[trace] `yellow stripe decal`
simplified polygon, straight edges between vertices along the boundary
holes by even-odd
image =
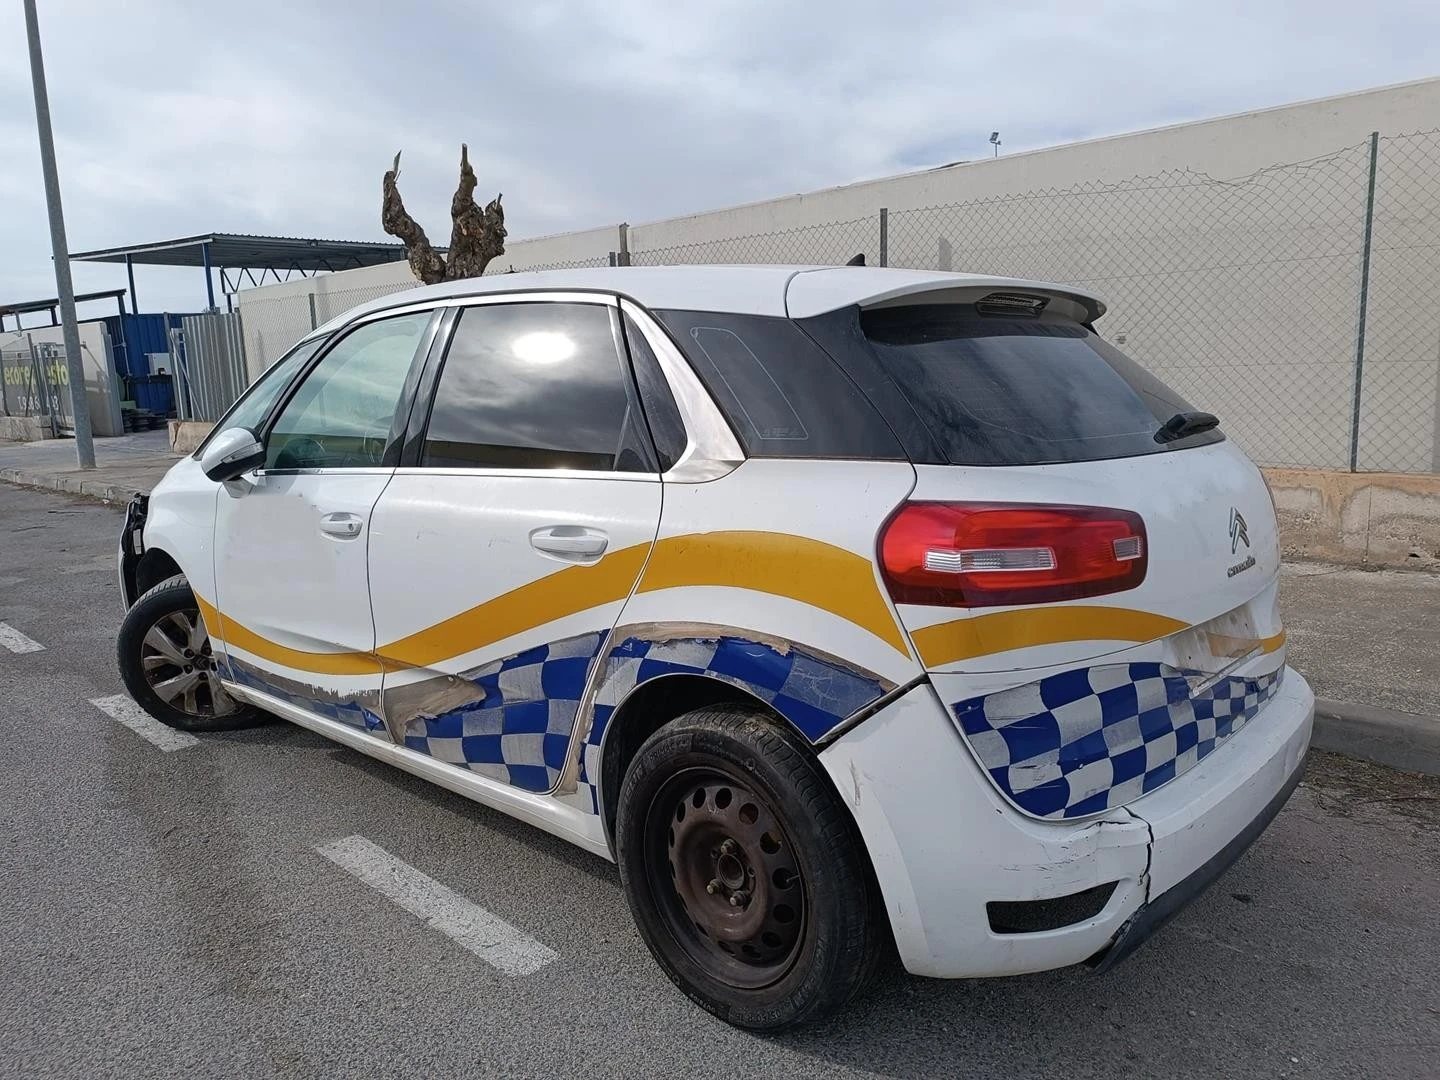
[[[645,561],[648,543],[614,551],[592,566],[572,566],[520,587],[419,632],[380,648],[379,652],[385,660],[412,667],[428,667],[546,623],[602,605],[626,599]]]
[[[784,534],[754,531],[722,531],[666,538],[656,543],[637,592],[651,592],[671,588],[706,586],[744,589],[789,598],[824,610],[865,629],[908,657],[909,653],[902,634],[880,592],[871,560],[839,547],[811,539]]]
[[[638,592],[696,586],[737,588],[790,598],[829,612],[866,629],[908,657],[905,640],[879,590],[872,563],[863,556],[824,542],[782,534],[753,531],[727,531],[674,537],[617,550],[590,567],[567,567],[369,653],[322,653],[292,649],[262,637],[200,600],[203,617],[220,639],[254,655],[292,669],[332,675],[367,675],[401,667],[432,667],[451,658],[570,615],[625,600],[644,566]]]
[[[197,595],[196,599],[207,628],[221,641],[259,657],[292,669],[330,675],[357,676],[377,674],[383,670],[379,659],[372,654],[359,652],[324,653],[298,650],[270,641],[233,620],[225,617],[211,605]]]
[[[933,668],[985,655],[1034,646],[1076,641],[1108,640],[1143,643],[1187,629],[1190,624],[1158,614],[1131,609],[1094,606],[1064,606],[1012,610],[951,621],[914,631],[911,635],[926,668]]]
[[[1282,631],[1267,638],[1237,637],[1213,633],[1207,634],[1211,652],[1216,655],[1238,658],[1248,655],[1258,648],[1264,656],[1278,651],[1286,642],[1286,633]]]

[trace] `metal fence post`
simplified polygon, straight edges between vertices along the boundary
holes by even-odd
[[[1370,278],[1379,135],[1378,130],[1370,136],[1367,199],[1366,203],[1356,346],[1355,352],[1353,402],[1351,429],[1349,471],[1357,472],[1363,378],[1363,371],[1369,286]]]
[[[235,397],[231,401],[231,405],[248,388],[250,380],[248,373],[248,358],[245,346],[245,334],[243,313],[238,310],[234,314],[235,325],[237,373]]]
[[[315,299],[315,294],[312,292],[308,294],[310,325],[312,330],[317,328],[318,325]]]
[[[882,267],[889,266],[888,239],[888,208],[882,207],[879,212],[879,251],[878,264]]]

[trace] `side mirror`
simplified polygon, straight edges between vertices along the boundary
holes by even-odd
[[[233,480],[262,464],[265,458],[265,448],[251,429],[236,427],[220,432],[206,447],[198,460],[206,476],[213,481],[222,482]]]

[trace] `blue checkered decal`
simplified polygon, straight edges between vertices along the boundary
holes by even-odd
[[[581,786],[589,788],[592,808],[598,813],[599,752],[604,731],[615,709],[635,687],[654,677],[676,673],[700,673],[743,688],[770,704],[812,742],[818,740],[858,710],[887,693],[894,685],[877,677],[859,673],[793,645],[785,649],[732,636],[685,638],[655,642],[630,636],[610,650],[594,703],[592,724],[584,746],[580,776]]]
[[[406,725],[404,746],[526,790],[544,793],[554,788],[564,767],[569,742],[590,667],[605,635],[597,631],[543,645],[483,666],[461,676],[484,693],[480,699],[438,716],[413,718]]]
[[[1150,662],[1074,670],[1012,689],[956,703],[952,708],[970,745],[1001,791],[1024,811],[1041,818],[1077,818],[1116,808],[1181,776],[1248,723],[1278,688],[1284,669],[1251,678],[1225,676],[1194,694],[1190,688],[1208,677]]]

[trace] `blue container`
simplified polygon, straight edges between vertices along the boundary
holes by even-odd
[[[131,375],[128,381],[131,393],[138,407],[161,416],[175,416],[175,401],[174,390],[171,375],[165,375]]]

